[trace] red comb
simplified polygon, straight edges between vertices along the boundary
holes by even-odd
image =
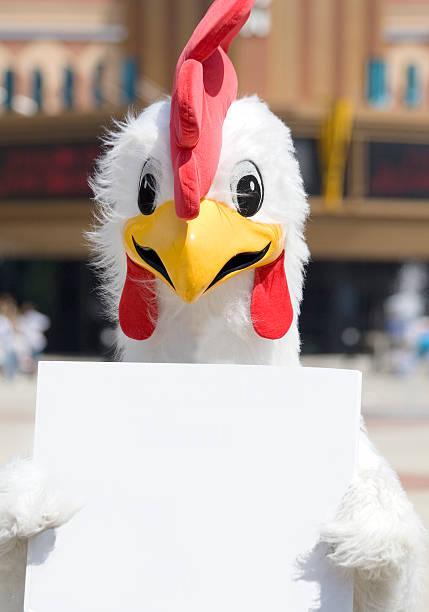
[[[180,57],[177,64],[172,96],[170,125],[171,153],[174,175],[174,187],[176,214],[181,218],[189,220],[198,216],[199,212],[200,199],[206,195],[210,188],[218,166],[222,142],[222,126],[229,107],[236,97],[237,91],[237,78],[233,65],[227,56],[227,52],[232,41],[246,21],[255,0],[215,0],[195,30]]]

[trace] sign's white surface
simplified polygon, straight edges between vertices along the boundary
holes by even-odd
[[[29,546],[25,607],[27,612],[237,612],[309,612],[352,612],[352,585],[344,581],[325,559],[326,548],[318,543],[319,524],[332,517],[354,473],[360,408],[360,373],[350,371],[258,366],[43,362],[39,366],[35,458],[82,508],[67,525],[37,537]]]

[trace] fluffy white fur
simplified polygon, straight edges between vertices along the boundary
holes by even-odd
[[[358,473],[343,499],[336,517],[322,529],[321,539],[330,545],[329,560],[354,578],[354,612],[412,612],[418,609],[425,570],[426,533],[403,489],[396,474],[370,443],[365,430],[362,426],[359,450]]]
[[[47,529],[58,527],[69,519],[76,509],[58,490],[49,484],[46,477],[31,460],[17,460],[2,469],[0,476],[0,612],[22,612],[23,603],[27,542],[29,538]]]
[[[231,172],[236,162],[250,159],[259,167],[264,183],[264,203],[253,220],[282,223],[285,235],[285,266],[294,312],[292,328],[283,339],[275,341],[262,339],[253,331],[249,308],[254,271],[245,271],[220,285],[193,304],[185,304],[161,281],[155,281],[161,315],[152,338],[142,342],[130,340],[118,329],[117,345],[118,356],[127,361],[232,363],[293,365],[299,362],[299,336],[297,322],[302,295],[303,269],[309,255],[303,234],[308,207],[289,129],[255,97],[235,101],[230,108],[223,126],[223,147],[217,173],[207,197],[234,207],[230,190]],[[425,542],[424,531],[395,474],[369,443],[366,433],[362,428],[358,473],[346,495],[336,517],[322,529],[321,539],[329,544],[329,558],[334,564],[352,574],[355,582],[355,612],[411,612],[416,609],[422,576]],[[97,204],[98,225],[90,237],[97,267],[102,279],[103,296],[110,319],[117,321],[118,304],[125,278],[126,262],[122,241],[122,230],[125,220],[138,214],[137,197],[140,174],[145,160],[155,158],[159,167],[157,204],[174,199],[169,143],[170,102],[166,100],[153,104],[137,117],[130,117],[106,138],[107,151],[99,162],[97,173],[92,184]],[[7,468],[0,478],[0,491],[8,489],[7,501],[0,505],[0,553],[9,568],[9,591],[21,586],[22,570],[17,544],[44,528],[57,525],[67,517],[49,495],[22,475],[21,466]],[[16,612],[21,609],[11,601],[5,612]],[[38,491],[37,504],[28,490]]]

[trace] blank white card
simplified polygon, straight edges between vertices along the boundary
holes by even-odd
[[[361,377],[356,371],[262,366],[43,362],[39,366],[35,459],[82,509],[64,526],[35,538],[29,546],[25,604],[26,612],[309,612],[352,612],[352,587],[327,562],[325,545],[317,543],[320,525],[333,516],[354,473],[359,426]]]

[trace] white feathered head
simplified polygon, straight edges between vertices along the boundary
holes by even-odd
[[[309,254],[302,235],[308,207],[289,129],[256,97],[236,100],[237,78],[226,52],[232,39],[248,17],[253,0],[217,0],[212,5],[185,48],[178,62],[172,98],[153,104],[136,117],[130,116],[107,140],[107,151],[100,160],[92,185],[98,205],[98,225],[91,238],[96,260],[102,272],[111,315],[119,318],[123,345],[147,344],[140,354],[140,359],[196,360],[264,362],[257,354],[267,352],[266,343],[292,336],[294,351],[298,351],[297,318],[302,291],[303,266]],[[240,358],[239,349],[234,349],[233,338],[245,343],[253,357]],[[220,334],[230,348],[229,360],[224,354]],[[202,351],[201,345],[211,341],[217,349]]]

